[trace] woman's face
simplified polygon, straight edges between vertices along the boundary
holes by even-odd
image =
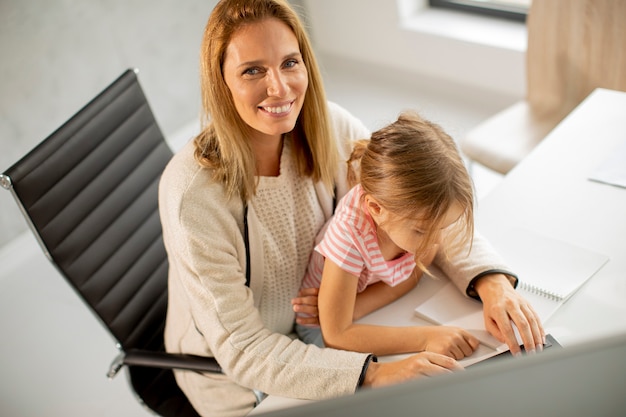
[[[243,121],[252,128],[253,138],[262,140],[279,137],[283,134],[293,130],[303,104],[308,84],[308,73],[302,58],[296,37],[289,27],[278,19],[271,18],[244,26],[235,32],[226,50],[223,66],[224,79],[232,95],[235,106]]]

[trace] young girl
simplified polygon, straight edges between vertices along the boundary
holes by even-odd
[[[348,180],[353,187],[340,202],[312,256],[302,287],[319,287],[318,309],[322,338],[318,327],[297,325],[298,335],[306,342],[341,349],[385,355],[428,350],[460,359],[471,354],[479,344],[477,339],[463,329],[443,326],[399,327],[376,326],[354,323],[357,319],[397,299],[412,289],[432,262],[470,243],[473,232],[473,194],[472,183],[454,142],[440,127],[411,112],[405,112],[393,123],[373,133],[371,139],[357,142],[348,164]]]

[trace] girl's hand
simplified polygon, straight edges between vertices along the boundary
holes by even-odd
[[[441,354],[459,360],[470,355],[476,350],[480,343],[478,339],[465,330],[457,327],[442,326],[419,327],[425,333],[425,343],[424,350]]]
[[[364,387],[377,387],[404,382],[413,379],[426,376],[434,376],[464,369],[458,362],[448,356],[442,355],[432,352],[422,352],[398,361],[381,363],[377,363],[373,362],[369,364],[363,384]]]
[[[483,311],[486,329],[499,340],[507,344],[512,354],[518,356],[521,352],[512,324],[517,327],[526,351],[530,353],[542,350],[545,339],[545,332],[538,316],[529,302],[520,295],[513,287],[507,278],[501,274],[494,274],[481,277],[474,286],[483,303]]]
[[[291,300],[293,311],[296,312],[296,322],[301,325],[319,325],[318,298],[319,288],[307,288],[300,290],[297,297]]]

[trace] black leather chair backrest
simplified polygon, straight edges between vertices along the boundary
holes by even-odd
[[[135,70],[127,70],[99,95],[35,148],[0,176],[0,184],[11,191],[33,231],[51,261],[112,334],[122,352],[112,365],[113,376],[122,364],[128,365],[130,383],[140,402],[161,416],[194,417],[198,415],[176,383],[172,369],[188,369],[210,372],[220,372],[219,364],[212,358],[192,357],[188,355],[170,355],[165,353],[163,335],[167,306],[167,282],[168,264],[158,210],[158,184],[162,171],[172,156],[141,88]]]
[[[167,258],[163,243],[158,210],[157,190],[159,178],[172,153],[164,139],[133,70],[128,70],[55,132],[5,172],[4,185],[11,187],[27,218],[52,262],[109,329],[124,351],[136,348],[160,350],[163,344],[163,327],[167,304]]]

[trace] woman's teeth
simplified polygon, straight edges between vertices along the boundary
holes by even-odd
[[[268,112],[276,114],[281,113],[287,112],[290,109],[291,105],[292,104],[286,104],[286,105],[278,107],[263,107],[264,110]]]

